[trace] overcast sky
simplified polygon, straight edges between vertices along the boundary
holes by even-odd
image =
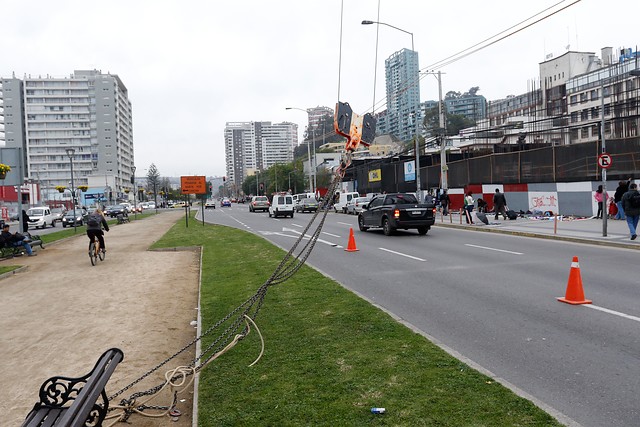
[[[162,176],[196,175],[225,176],[223,130],[227,121],[290,121],[298,124],[302,133],[307,121],[306,113],[285,108],[334,107],[337,100],[349,102],[356,113],[363,114],[374,107],[374,72],[376,68],[375,102],[384,101],[384,59],[402,48],[411,48],[411,35],[385,26],[361,25],[362,20],[381,21],[412,33],[421,69],[432,69],[432,65],[498,34],[560,2],[554,11],[577,0],[541,0],[533,1],[495,0],[466,0],[436,2],[421,0],[317,0],[151,1],[113,0],[106,2],[51,0],[1,1],[0,77],[35,75],[67,76],[75,70],[96,69],[118,75],[127,87],[133,107],[135,162],[140,171],[154,163]],[[559,56],[569,49],[599,53],[603,46],[636,48],[639,41],[636,22],[640,11],[638,0],[582,0],[549,18],[465,58],[441,68],[443,93],[480,87],[479,94],[493,100],[527,92],[530,82],[538,78],[538,65],[549,55]],[[427,74],[421,83],[421,101],[438,99],[437,80]],[[376,30],[378,34],[378,57],[376,66]]]

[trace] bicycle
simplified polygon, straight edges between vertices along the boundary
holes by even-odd
[[[96,266],[97,259],[100,259],[100,261],[104,261],[107,252],[101,250],[99,240],[94,236],[90,243],[88,255],[89,255],[92,266]]]

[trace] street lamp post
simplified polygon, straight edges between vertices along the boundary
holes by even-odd
[[[134,219],[138,220],[137,219],[137,189],[135,185],[135,177],[136,167],[132,165],[132,178],[131,176],[132,189],[134,193]]]
[[[418,109],[415,113],[414,123],[415,129],[415,165],[416,193],[418,201],[422,201],[420,171],[420,160],[419,137],[419,105]],[[361,25],[368,25],[375,24],[387,26],[410,35],[412,43],[412,52],[415,52],[414,45],[414,37],[413,33],[389,24],[383,22],[367,20],[362,20]],[[419,84],[419,69],[416,77],[415,84]]]
[[[77,222],[76,211],[75,190],[73,170],[73,156],[75,152],[75,148],[66,148],[66,154],[68,155],[70,162],[71,184],[71,191],[73,208],[74,218],[74,233],[78,232],[77,231]]]
[[[310,147],[311,141],[312,140],[308,139],[307,144],[308,157],[309,167],[309,171],[308,175],[310,191],[314,190],[313,189],[312,187],[313,185],[312,173],[311,162],[311,156]],[[287,107],[284,109],[289,110],[297,110],[302,111],[308,114],[308,111],[300,108],[294,107]],[[314,152],[315,150],[315,145],[314,147]]]

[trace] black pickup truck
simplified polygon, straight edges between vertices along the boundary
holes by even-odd
[[[367,229],[375,227],[382,228],[385,235],[392,235],[396,229],[417,229],[420,235],[425,235],[435,222],[435,207],[434,203],[419,203],[414,194],[404,193],[392,193],[390,194],[381,194],[376,196],[367,204],[363,206],[363,210],[358,217],[358,223],[360,231],[367,231]]]

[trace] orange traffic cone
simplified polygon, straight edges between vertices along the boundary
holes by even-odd
[[[578,257],[574,256],[571,266],[565,297],[558,297],[557,300],[563,302],[574,305],[583,304],[589,304],[593,301],[585,299],[582,283],[579,264]]]
[[[345,251],[347,251],[352,252],[357,251],[354,235],[353,228],[350,228],[350,233],[348,243],[347,249],[346,247]]]

